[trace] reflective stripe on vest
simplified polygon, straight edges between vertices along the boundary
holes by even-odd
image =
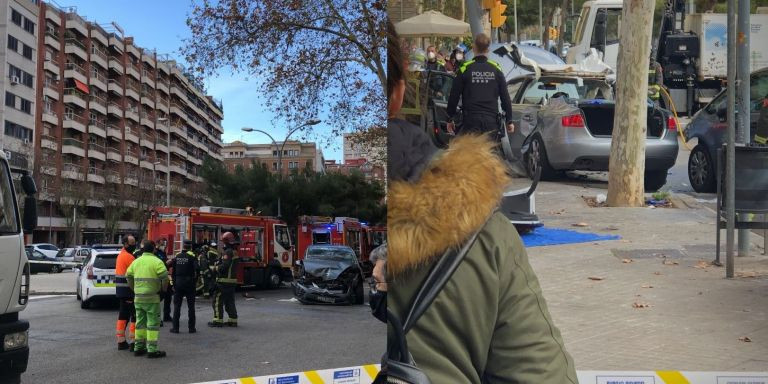
[[[758,143],[759,144],[768,144],[768,138],[757,135],[755,135],[754,138],[754,142]]]
[[[462,64],[459,70],[459,74],[465,72],[469,65],[470,65],[476,62],[474,59],[466,62]],[[490,59],[486,61],[497,69],[501,71],[502,69],[500,65],[494,61]]]

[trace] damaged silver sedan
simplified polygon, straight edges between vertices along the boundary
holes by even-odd
[[[333,245],[311,245],[307,250],[302,260],[297,261],[297,272],[293,284],[294,295],[302,304],[364,304],[364,278],[363,271],[355,253],[350,247]]]

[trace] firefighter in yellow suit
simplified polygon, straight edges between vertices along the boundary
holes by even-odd
[[[150,240],[146,240],[142,248],[142,253],[128,268],[126,275],[129,284],[135,295],[134,302],[137,320],[136,325],[134,352],[135,356],[140,356],[145,354],[150,358],[161,358],[166,356],[166,352],[158,350],[158,339],[160,327],[160,295],[168,289],[169,278],[166,266],[154,253],[156,244]]]

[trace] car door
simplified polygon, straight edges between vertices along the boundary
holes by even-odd
[[[424,77],[424,83],[421,88],[421,95],[420,99],[425,101],[423,108],[425,119],[423,119],[425,126],[422,127],[438,147],[445,147],[454,136],[448,132],[447,127],[449,116],[447,112],[448,99],[450,94],[454,79],[453,75],[449,73],[438,71],[426,71]],[[460,121],[457,121],[457,125],[460,125]]]

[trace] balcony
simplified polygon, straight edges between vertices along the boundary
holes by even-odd
[[[169,103],[168,103],[167,99],[158,96],[156,100],[157,104],[156,108],[164,111],[168,111],[169,107]]]
[[[153,163],[157,160],[147,157],[143,159],[142,160],[140,164],[141,168],[143,168],[149,171],[153,171],[155,170],[155,166]],[[151,179],[151,178],[152,177],[148,178]]]
[[[88,130],[89,134],[91,134],[107,139],[106,124],[102,121],[92,119],[89,123]]]
[[[186,136],[186,133],[183,125],[177,124],[172,124],[171,127],[171,133],[182,137]]]
[[[178,85],[172,84],[170,88],[170,91],[172,95],[177,95],[181,100],[188,101],[187,97],[186,92],[183,91]]]
[[[161,163],[159,164],[155,164],[155,170],[159,172],[166,173],[168,172],[168,167],[164,164],[166,163]],[[163,192],[165,190],[165,186],[163,183],[162,188]]]
[[[201,157],[202,156],[193,155],[195,156],[191,155],[187,157],[187,160],[191,161],[194,164],[200,166],[198,165],[202,165],[203,161]]]
[[[121,96],[123,95],[124,91],[122,86],[120,82],[116,80],[112,79],[111,79],[109,80],[108,81],[108,91],[113,92]]]
[[[171,152],[183,157],[187,157],[187,155],[186,150],[182,148],[181,143],[177,140],[172,140],[170,144],[170,150]]]
[[[83,36],[88,36],[88,31],[86,21],[80,16],[76,13],[72,12],[68,12],[66,15],[66,29],[73,29],[80,33]]]
[[[157,151],[161,151],[167,153],[168,151],[167,140],[156,135],[155,142],[155,150]]]
[[[103,145],[92,142],[88,144],[88,157],[102,161],[106,161],[106,157],[105,148]]]
[[[47,107],[44,107],[42,117],[44,122],[51,123],[49,124],[57,125],[59,124],[58,115],[55,110],[51,107],[45,108]]]
[[[137,123],[139,123],[140,119],[139,117],[138,108],[133,107],[133,108],[128,107],[130,108],[126,108],[125,113],[126,118],[130,119],[136,122]]]
[[[142,92],[141,97],[141,104],[146,106],[150,108],[155,108],[154,95],[146,92]]]
[[[53,176],[57,176],[57,170],[54,162],[46,162],[42,164],[41,164],[39,168],[42,173],[46,175]]]
[[[125,127],[125,139],[128,141],[134,142],[135,144],[139,144],[139,141],[138,130],[134,128],[129,127]]]
[[[89,167],[87,179],[89,182],[93,182],[101,184],[105,184],[105,174],[103,169],[101,169],[94,167]],[[89,151],[90,153],[90,148]]]
[[[51,31],[46,31],[44,40],[45,44],[59,51],[61,50],[61,40],[60,42],[59,36],[58,29],[55,29]]]
[[[155,87],[155,76],[153,72],[145,70],[142,71],[141,81],[142,83],[147,85],[153,88]]]
[[[44,95],[54,100],[58,101],[60,97],[58,87],[59,89],[59,82],[50,78],[46,77],[44,81]]]
[[[115,116],[121,119],[123,118],[123,108],[119,105],[113,102],[110,102],[108,106],[108,114],[110,114]]]
[[[106,157],[108,160],[120,163],[122,162],[122,157],[121,152],[119,148],[109,147],[107,149]]]
[[[124,183],[130,185],[134,186],[138,186],[138,175],[136,171],[135,170],[133,171],[128,171],[125,176]]]
[[[124,158],[125,162],[133,164],[138,166],[139,162],[139,153],[137,152],[130,151],[126,151]]]
[[[109,46],[109,37],[108,39],[109,34],[101,27],[97,25],[92,25],[92,29],[90,31],[90,35],[91,39],[99,42],[105,46]]]
[[[86,49],[84,44],[78,40],[73,38],[70,38],[65,41],[65,54],[72,54],[79,57],[84,61],[88,61],[89,60]]]
[[[49,71],[58,75],[60,74],[60,68],[57,62],[48,59],[44,62],[44,70]]]
[[[71,104],[75,105],[85,110],[87,106],[86,99],[86,94],[82,92],[75,88],[68,88],[64,90],[64,103]]]
[[[136,101],[138,102],[140,99],[140,90],[138,86],[132,82],[130,82],[126,85],[125,94],[126,96],[130,97]]]
[[[83,133],[86,133],[86,125],[88,124],[88,120],[81,116],[73,113],[65,113],[63,121],[63,128],[68,129],[74,129]]]
[[[57,139],[55,137],[48,135],[43,134],[42,136],[41,134],[41,146],[42,148],[46,148],[55,151],[59,150],[58,149]]]
[[[154,129],[154,117],[147,113],[142,111],[140,117],[141,115],[141,125],[142,125],[149,128]]]
[[[66,163],[62,165],[61,177],[76,180],[83,180],[82,166],[76,164],[70,163]]]
[[[120,183],[120,175],[118,171],[109,169],[104,171],[106,182],[118,184]]]
[[[95,95],[91,95],[90,98],[89,109],[96,111],[103,115],[107,115],[108,112],[106,100]]]
[[[109,91],[108,85],[108,79],[101,73],[92,71],[90,79],[90,85],[96,87],[101,90],[105,92]]]
[[[126,66],[126,72],[129,76],[133,77],[136,81],[140,81],[141,76],[140,75],[140,70],[134,65],[130,64]]]
[[[73,138],[64,138],[62,141],[62,154],[70,154],[75,155],[81,157],[85,157],[85,151],[83,142]]]
[[[146,133],[142,133],[141,136],[141,146],[151,149],[154,149],[155,138],[151,135]]]
[[[112,70],[113,70],[119,74],[122,75],[125,73],[121,58],[111,56],[109,57],[108,68]],[[112,37],[110,37],[111,41]]]
[[[172,172],[174,172],[179,174],[185,176],[187,175],[186,168],[183,163],[179,162],[172,161],[171,163],[170,170]]]
[[[109,57],[107,53],[99,49],[92,45],[91,55],[90,60],[97,63],[104,68],[109,68]]]
[[[80,66],[75,63],[71,62],[66,64],[64,74],[65,78],[73,78],[79,80],[84,84],[88,83],[86,71]]]

